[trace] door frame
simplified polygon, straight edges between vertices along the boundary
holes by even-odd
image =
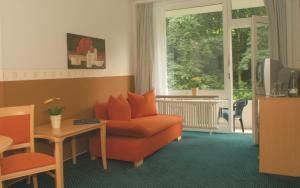
[[[232,64],[232,4],[231,0],[190,0],[188,1],[176,0],[174,1],[166,2],[164,11],[167,11],[181,9],[196,7],[199,7],[215,5],[222,5],[223,7],[222,11],[223,17],[223,44],[224,66],[224,90],[214,90],[204,91],[203,95],[209,95],[216,94],[223,98],[224,96],[228,98],[229,118],[228,123],[230,127],[230,131],[233,132],[233,84],[232,79],[233,75]]]

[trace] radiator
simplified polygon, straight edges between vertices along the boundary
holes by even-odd
[[[157,101],[158,111],[160,114],[171,115],[179,115],[183,116],[184,120],[183,125],[184,128],[209,129],[211,131],[217,128],[217,124],[218,116],[217,107],[218,101],[216,100],[189,100],[163,99],[165,100],[158,99]]]

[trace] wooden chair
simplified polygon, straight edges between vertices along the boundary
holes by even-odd
[[[37,174],[42,172],[55,171],[56,187],[60,188],[62,184],[61,185],[60,169],[58,165],[55,161],[54,157],[44,154],[34,152],[34,137],[33,133],[34,125],[34,105],[28,105],[30,106],[7,107],[0,108],[0,135],[8,136],[13,139],[13,144],[8,150],[24,149],[28,152],[13,154],[5,157],[1,153],[0,157],[3,156],[0,160],[0,188],[3,188],[6,180],[10,180],[23,177],[28,177],[33,176],[33,182],[34,188],[38,188]]]

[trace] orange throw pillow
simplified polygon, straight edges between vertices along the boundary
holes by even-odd
[[[127,100],[121,95],[117,98],[110,96],[108,103],[108,111],[109,119],[112,120],[131,120],[131,111],[130,106]]]
[[[106,103],[98,103],[98,101],[95,107],[95,112],[96,118],[103,120],[107,120],[109,119],[108,112],[108,105],[107,101]]]
[[[128,92],[128,100],[131,107],[132,118],[134,118],[146,116],[157,115],[155,97],[155,95],[153,90],[150,90],[150,91],[146,93],[143,95],[139,95],[134,93]]]

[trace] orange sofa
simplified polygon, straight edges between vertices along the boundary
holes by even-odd
[[[127,121],[113,120],[107,120],[107,158],[109,159],[120,160],[124,161],[133,162],[136,167],[140,166],[145,158],[150,155],[164,146],[177,139],[178,141],[181,139],[182,131],[182,117],[178,116],[154,115],[150,116],[135,118]],[[101,157],[100,142],[99,138],[95,137],[90,139],[89,145],[90,149],[90,153],[92,158]],[[100,119],[107,117],[104,110],[96,106],[96,117]]]

